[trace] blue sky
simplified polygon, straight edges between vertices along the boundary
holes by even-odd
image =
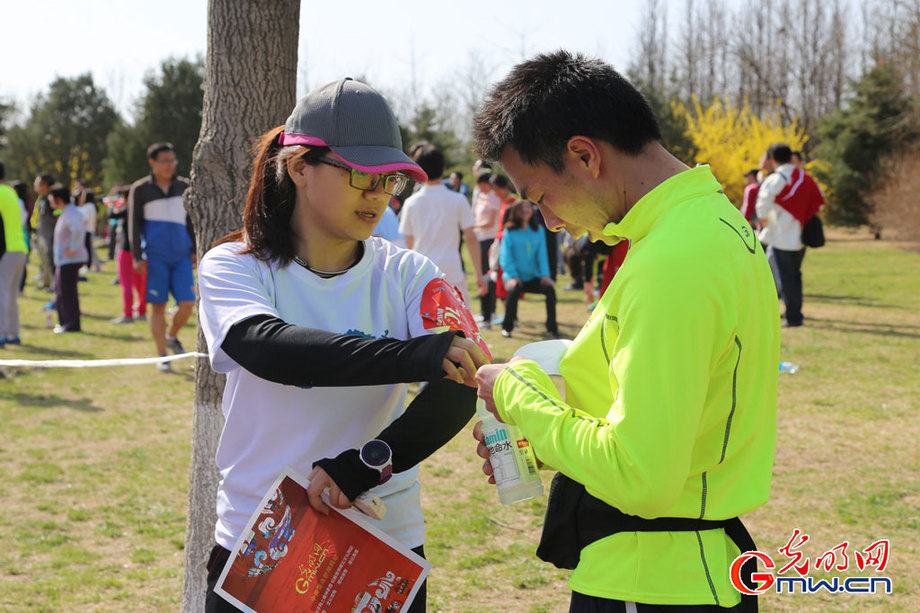
[[[414,68],[415,82],[426,92],[478,58],[493,80],[500,78],[523,56],[562,47],[601,57],[625,71],[640,20],[641,3],[618,0],[583,0],[575,4],[553,0],[504,0],[488,3],[440,3],[418,0],[367,1],[301,0],[298,93],[344,76],[363,76],[386,92],[409,89]],[[14,99],[23,107],[57,76],[73,76],[89,71],[125,115],[141,91],[144,72],[156,69],[164,58],[202,55],[206,52],[207,0],[158,0],[149,3],[130,0],[33,0],[3,3],[4,36],[0,37],[0,53],[4,59],[0,72],[0,96]]]

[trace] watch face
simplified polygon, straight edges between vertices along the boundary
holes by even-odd
[[[378,440],[372,440],[365,444],[361,450],[361,456],[364,462],[372,466],[380,467],[390,461],[391,455],[391,451],[389,447],[385,442]]]

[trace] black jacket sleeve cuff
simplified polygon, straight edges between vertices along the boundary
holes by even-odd
[[[379,484],[380,474],[360,461],[358,450],[352,449],[343,452],[333,459],[325,458],[313,463],[314,468],[318,466],[324,470],[347,497],[351,501],[364,492]]]

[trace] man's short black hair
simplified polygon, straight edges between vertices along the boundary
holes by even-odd
[[[445,159],[443,153],[435,145],[427,144],[417,149],[414,153],[413,160],[418,164],[427,175],[430,180],[440,179],[443,175],[445,164]]]
[[[54,199],[59,199],[66,203],[70,201],[71,197],[71,192],[67,187],[60,183],[56,183],[51,186],[49,194],[50,197]]]
[[[456,175],[459,180],[462,181],[464,177],[463,173],[459,171],[452,171],[451,173],[452,177],[454,175]]]
[[[510,181],[505,175],[499,174],[494,174],[490,177],[489,181],[492,186],[495,187],[507,189],[511,189]]]
[[[755,169],[751,169],[744,173],[743,177],[748,177],[750,176],[756,178],[758,173],[758,169],[754,168]]]
[[[37,176],[40,183],[49,187],[50,187],[56,182],[52,174],[46,173],[42,173]]]
[[[494,86],[474,122],[474,137],[478,154],[488,160],[499,160],[506,147],[512,147],[526,164],[544,163],[560,173],[563,167],[563,152],[569,139],[577,135],[605,141],[627,155],[638,155],[647,144],[661,139],[659,125],[651,106],[641,93],[607,63],[560,50],[549,54],[542,54],[516,66],[504,80]]]
[[[768,157],[776,162],[780,164],[785,164],[791,162],[792,150],[786,143],[775,143],[768,148]]]
[[[171,143],[167,142],[159,142],[150,145],[147,150],[147,157],[152,160],[156,160],[159,153],[166,151],[170,151],[175,152],[175,148]]]
[[[487,172],[483,172],[478,175],[477,180],[477,184],[485,183],[489,183],[492,176],[492,173]]]

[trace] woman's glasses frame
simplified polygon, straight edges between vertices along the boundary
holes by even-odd
[[[384,193],[391,195],[397,195],[405,188],[409,181],[409,177],[401,173],[382,174],[378,173],[366,173],[330,157],[325,156],[317,159],[322,163],[349,171],[349,182],[351,187],[361,191],[374,191],[378,186],[381,180],[384,179]]]

